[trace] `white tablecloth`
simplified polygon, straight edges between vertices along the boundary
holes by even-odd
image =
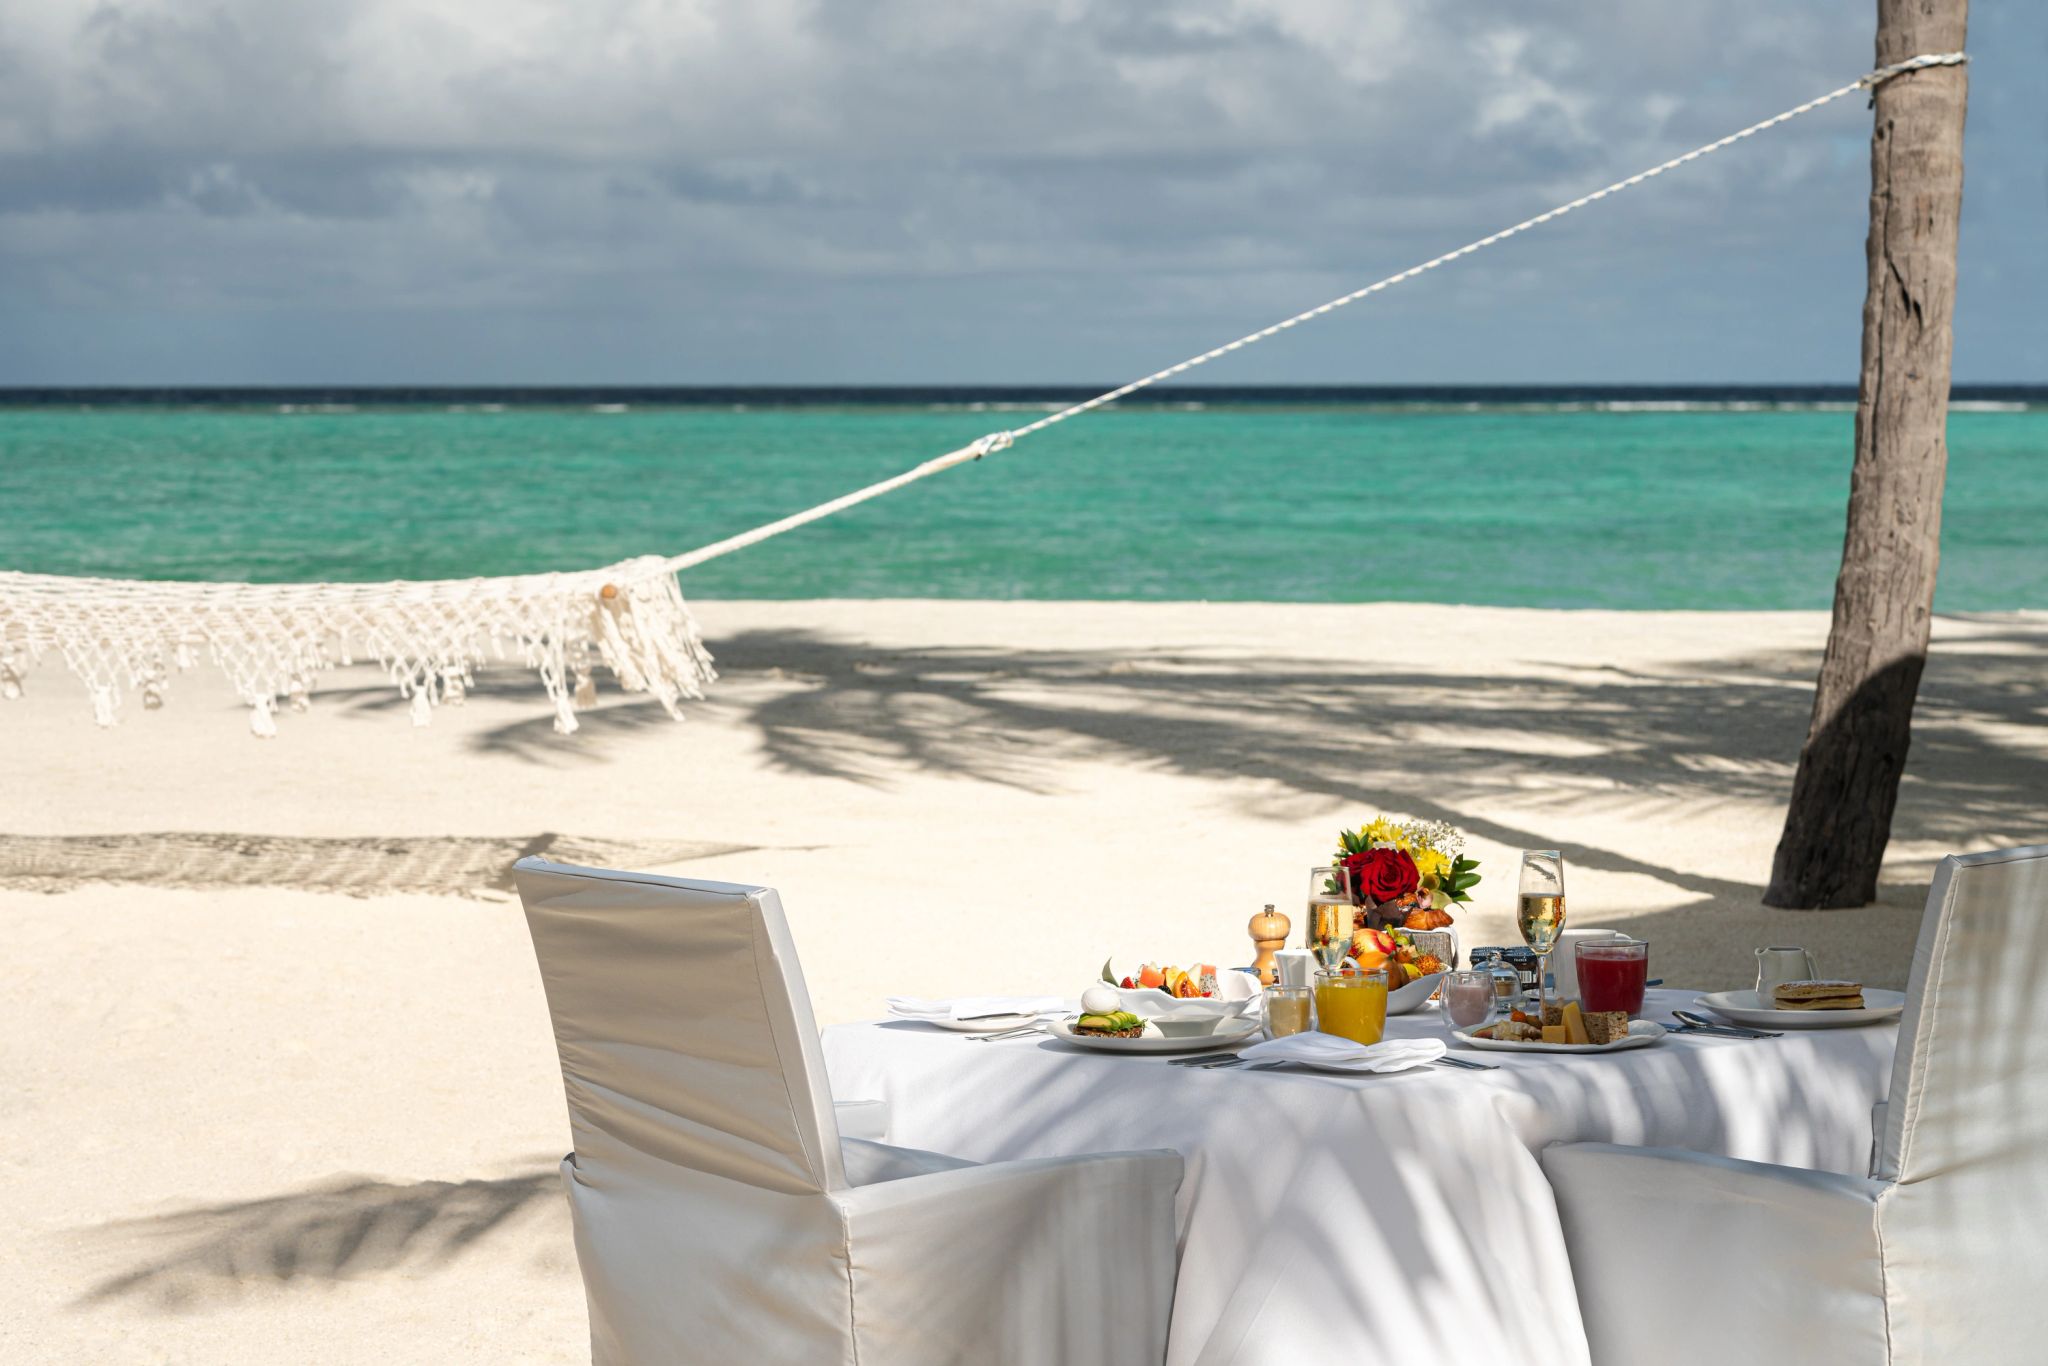
[[[1535,1154],[1550,1142],[1590,1140],[1677,1147],[1860,1175],[1868,1163],[1871,1105],[1885,1093],[1896,1031],[1892,1026],[1794,1032],[1756,1043],[1675,1036],[1656,1047],[1601,1057],[1457,1052],[1502,1067],[1486,1074],[1435,1066],[1397,1075],[1355,1078],[1296,1072],[1206,1072],[1167,1066],[1165,1058],[1110,1057],[1039,1038],[989,1044],[921,1025],[889,1021],[828,1029],[824,1042],[835,1096],[890,1101],[890,1142],[983,1161],[1137,1148],[1174,1148],[1188,1160],[1179,1206],[1184,1234],[1169,1353],[1169,1366],[1414,1360],[1494,1366],[1507,1359],[1562,1366],[1587,1362],[1586,1342],[1553,1201]],[[1434,1009],[1390,1021],[1390,1038],[1440,1034]],[[1662,1020],[1696,993],[1653,990],[1645,1014]],[[1658,1232],[1643,1230],[1642,1255],[1657,1256]]]

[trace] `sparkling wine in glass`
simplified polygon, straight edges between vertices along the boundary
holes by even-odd
[[[1557,851],[1523,851],[1521,862],[1517,923],[1524,941],[1538,957],[1538,998],[1540,1003],[1547,987],[1549,956],[1565,927],[1566,913],[1562,854]]]
[[[1348,869],[1341,865],[1312,868],[1307,903],[1307,926],[1306,945],[1316,953],[1318,961],[1327,969],[1341,966],[1349,949],[1352,930],[1353,907]]]

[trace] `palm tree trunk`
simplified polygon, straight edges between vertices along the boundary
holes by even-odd
[[[1910,740],[1911,715],[1928,649],[1947,453],[1945,441],[1967,86],[1965,66],[1910,71],[1880,84],[1874,93],[1868,270],[1853,472],[1844,551],[1812,716],[1764,901],[1774,907],[1819,909],[1863,905],[1873,901]],[[1968,0],[1878,0],[1877,66],[1964,47]]]

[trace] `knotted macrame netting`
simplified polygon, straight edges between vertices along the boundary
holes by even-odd
[[[297,585],[128,581],[0,572],[0,696],[19,697],[24,676],[43,654],[56,653],[85,684],[101,725],[111,725],[131,693],[151,710],[161,705],[174,673],[207,656],[219,667],[250,711],[250,729],[259,736],[274,735],[277,705],[304,710],[321,671],[361,660],[376,660],[410,704],[414,724],[425,725],[441,702],[461,702],[481,665],[512,660],[536,671],[554,706],[556,731],[574,732],[577,707],[592,704],[600,664],[628,691],[649,694],[679,718],[681,699],[699,698],[716,673],[666,560],[649,556],[590,571],[462,580]]]

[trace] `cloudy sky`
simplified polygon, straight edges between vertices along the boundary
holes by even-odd
[[[1015,383],[1119,381],[1361,284],[1853,79],[1870,66],[1873,0],[1490,0],[1443,4],[1318,0],[10,0],[0,8],[0,383]],[[1212,382],[1852,381],[1856,371],[1869,116],[1853,97],[1676,175],[1208,369]],[[2034,0],[1976,2],[1956,377],[1976,381],[2047,381],[2047,7]]]

